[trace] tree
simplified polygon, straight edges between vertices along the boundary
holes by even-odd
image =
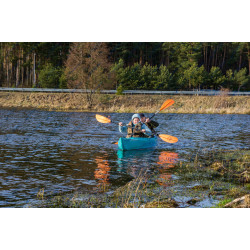
[[[173,74],[169,72],[169,71],[166,66],[161,65],[159,69],[159,72],[157,78],[156,84],[154,85],[154,89],[159,90],[159,89],[168,90],[171,86],[173,82]]]
[[[237,72],[236,70],[234,73],[234,82],[238,88],[238,91],[240,91],[240,88],[244,86],[248,83],[249,83],[249,76],[247,76],[247,70],[246,68],[243,68]]]
[[[152,66],[147,63],[141,68],[140,73],[139,79],[140,83],[140,88],[146,90],[148,90],[153,89],[157,81],[157,74],[158,74],[157,70],[157,66]]]
[[[95,91],[102,88],[107,81],[108,75],[110,68],[110,64],[108,61],[108,50],[105,43],[86,42],[88,43],[73,43],[70,49],[69,55],[65,64],[66,68],[65,72],[67,77],[68,85],[69,88],[81,88],[86,90],[87,101],[90,108],[93,103],[93,95]]]
[[[207,77],[207,73],[205,70],[204,66],[198,67],[196,62],[193,62],[190,67],[185,70],[182,75],[182,84],[184,88],[192,89],[190,88],[194,87],[192,88],[197,88],[197,86],[200,90],[200,86],[203,84]]]
[[[218,89],[218,87],[222,85],[226,80],[226,78],[222,73],[219,67],[217,67],[213,66],[210,71],[210,72],[208,76],[208,81],[210,85],[210,87],[213,87],[214,89]]]
[[[39,85],[43,88],[58,88],[60,83],[60,79],[62,74],[62,70],[60,68],[56,67],[55,68],[52,64],[48,64],[40,71],[39,76]]]

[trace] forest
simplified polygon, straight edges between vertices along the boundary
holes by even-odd
[[[0,87],[45,88],[82,88],[95,90],[100,89],[117,89],[120,94],[124,90],[163,90],[224,89],[239,91],[250,91],[250,42],[106,42],[100,43],[42,42],[0,42]]]

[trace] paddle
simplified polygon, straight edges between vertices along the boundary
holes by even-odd
[[[159,138],[166,142],[171,143],[176,143],[178,140],[179,139],[175,137],[170,135],[164,134],[157,134],[157,136],[161,137]],[[103,123],[112,123],[112,121],[108,118],[104,116],[96,114],[96,118],[98,122]],[[112,143],[114,144],[118,144],[118,142],[114,142],[116,143]]]
[[[111,119],[108,118],[104,116],[96,114],[96,118],[98,122],[103,123],[111,123],[112,122]]]
[[[174,104],[174,100],[170,99],[169,99],[165,101],[162,105],[160,109],[155,113],[154,114],[150,119],[150,120],[157,114],[161,111],[169,107]],[[96,114],[96,118],[98,122],[103,123],[110,123],[112,122],[111,119],[107,118],[107,117]]]
[[[170,99],[167,100],[163,103],[161,107],[156,113],[151,116],[153,117],[150,117],[150,120],[157,114],[161,111],[169,107],[174,104],[174,100]]]
[[[159,138],[166,142],[171,143],[176,143],[178,140],[178,138],[170,135],[164,134],[157,134],[158,137],[161,137]]]

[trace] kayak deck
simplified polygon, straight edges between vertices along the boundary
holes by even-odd
[[[127,138],[121,137],[118,142],[118,146],[119,150],[128,150],[143,149],[152,148],[156,146],[157,144],[157,137],[143,138],[145,137],[135,137]]]

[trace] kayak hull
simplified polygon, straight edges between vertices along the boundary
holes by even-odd
[[[124,150],[122,151],[130,150],[143,149],[152,148],[157,146],[157,137],[148,138],[138,137],[125,138],[121,137],[118,142],[118,146],[119,150]]]

